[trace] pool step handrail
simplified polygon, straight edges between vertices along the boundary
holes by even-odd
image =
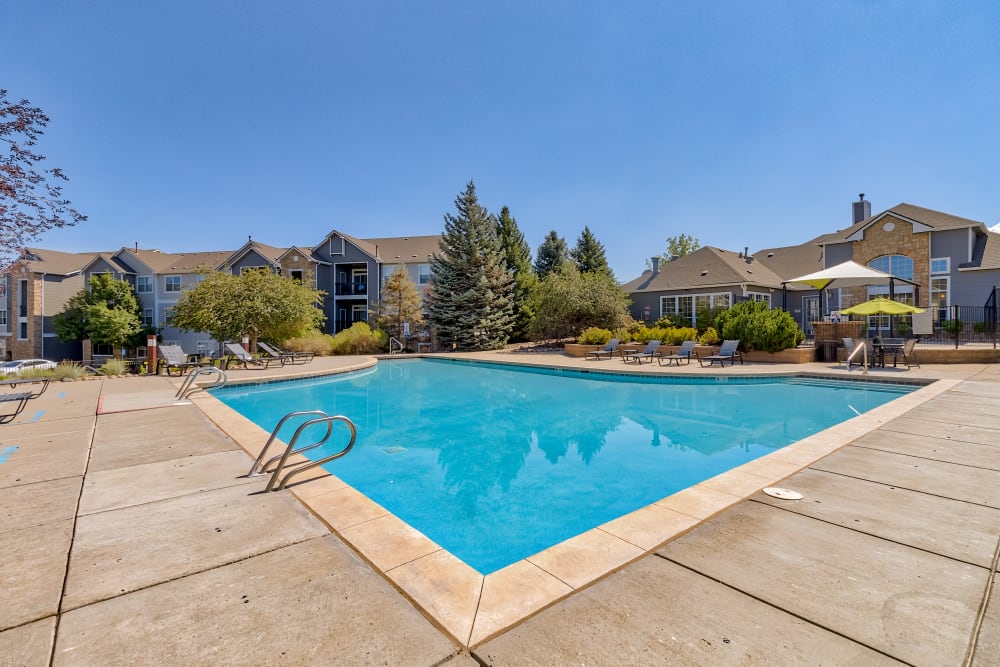
[[[288,444],[284,453],[280,458],[265,489],[265,492],[285,489],[291,477],[346,455],[353,447],[356,441],[357,429],[353,422],[345,416],[340,415],[328,416],[321,417],[306,421],[298,427]],[[278,480],[285,467],[288,456],[295,451],[303,451],[324,443],[332,430],[332,424],[338,421],[345,423],[350,431],[351,435],[349,442],[343,449],[335,453],[317,460],[298,465],[284,476],[278,484]],[[328,430],[321,442],[296,450],[294,448],[296,442],[301,434],[306,428],[325,422],[328,426]]]
[[[198,389],[213,388],[224,386],[228,379],[226,373],[221,369],[214,367],[199,367],[191,370],[187,375],[175,396],[175,400],[183,400],[192,392]],[[199,376],[216,374],[216,378],[211,385],[195,385],[195,381]]]
[[[398,339],[394,337],[390,337],[389,342],[389,351],[390,355],[398,353],[402,353],[405,348],[404,344]]]
[[[862,355],[862,375],[868,375],[868,366],[867,343],[862,342],[855,346],[854,350],[852,350],[845,360],[845,363],[848,373],[851,369],[851,364],[854,357],[860,352]]]
[[[278,436],[281,429],[287,421],[293,418],[309,415],[323,417],[330,416],[322,410],[308,410],[306,411],[298,411],[289,413],[282,417],[272,431],[269,438],[253,463],[247,475],[249,477],[267,474],[266,467],[281,456],[276,457],[263,466],[261,464],[269,449]],[[306,449],[323,444],[330,435],[332,431],[332,424],[329,424],[326,435],[318,442],[310,446],[302,449]],[[298,436],[298,430],[293,438]]]

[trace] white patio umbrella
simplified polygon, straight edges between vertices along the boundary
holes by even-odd
[[[838,288],[880,285],[890,285],[890,298],[894,298],[894,282],[901,282],[916,285],[913,281],[900,278],[884,272],[861,265],[849,260],[829,268],[782,282],[783,288],[789,283],[806,284],[818,289],[822,298],[827,288]]]

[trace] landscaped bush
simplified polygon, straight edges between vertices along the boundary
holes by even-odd
[[[667,314],[656,320],[653,324],[653,328],[682,328],[691,326],[689,318],[679,314]]]
[[[956,337],[957,338],[962,332],[964,328],[964,324],[962,320],[958,319],[953,319],[949,320],[946,320],[940,324],[943,331]]]
[[[332,352],[334,337],[317,330],[313,330],[302,336],[291,338],[284,342],[283,347],[287,350],[293,352],[309,352],[319,356],[329,356]]]
[[[331,350],[334,355],[372,354],[382,352],[388,348],[388,336],[381,330],[372,330],[366,322],[356,322],[348,329],[337,333],[333,338]]]
[[[645,344],[652,340],[658,340],[662,341],[666,335],[667,329],[654,327],[652,328],[643,326],[636,331],[632,336],[633,340]]]
[[[714,327],[708,327],[698,340],[701,345],[716,345],[720,344],[722,340]]]
[[[779,309],[770,310],[765,302],[743,302],[735,305],[731,308],[720,313],[716,319],[715,327],[719,335],[724,339],[740,339],[742,349],[775,352],[795,347],[806,337],[789,313]]]
[[[578,338],[578,343],[583,344],[592,344],[605,345],[612,339],[612,332],[607,329],[596,327],[591,327],[584,330]]]
[[[51,377],[53,373],[52,369],[46,369],[30,368],[23,370],[19,375],[11,376],[15,378],[34,378]]]
[[[78,379],[87,376],[88,372],[83,366],[69,361],[63,361],[58,364],[52,372],[53,377],[57,379]]]
[[[124,375],[126,369],[126,365],[124,361],[120,359],[116,359],[112,358],[107,360],[97,369],[100,373],[109,377],[114,377]]]
[[[620,342],[630,342],[632,339],[632,335],[627,327],[620,327],[612,330],[612,338],[618,338]]]
[[[697,340],[698,334],[697,330],[688,326],[682,327],[671,327],[664,330],[664,335],[661,340],[666,344],[671,345],[679,345],[686,340]]]

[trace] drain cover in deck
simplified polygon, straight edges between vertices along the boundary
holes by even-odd
[[[768,495],[776,498],[788,500],[798,500],[803,498],[803,494],[795,491],[779,487],[768,487],[763,489],[763,492]]]

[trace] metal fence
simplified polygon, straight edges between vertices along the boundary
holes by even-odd
[[[954,305],[941,310],[938,318],[934,323],[933,333],[929,335],[919,335],[921,346],[970,347],[988,347],[996,349],[1000,340],[1000,329],[997,318],[998,312],[997,307],[988,301],[986,306],[964,306]]]

